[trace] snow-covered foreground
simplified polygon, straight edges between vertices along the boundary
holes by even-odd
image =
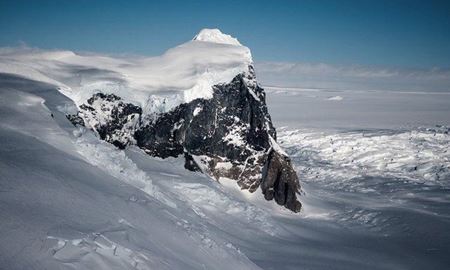
[[[400,93],[368,93],[312,91],[283,91],[268,89],[269,110],[279,128],[279,141],[292,158],[299,174],[305,193],[301,198],[304,208],[302,213],[294,214],[261,199],[236,189],[234,182],[224,180],[218,183],[202,174],[190,172],[184,169],[182,160],[173,158],[163,160],[149,157],[136,148],[121,151],[95,137],[90,131],[75,128],[65,119],[64,112],[73,108],[73,103],[57,91],[54,86],[9,75],[0,75],[0,269],[298,269],[444,269],[449,266],[450,226],[450,137],[448,133],[450,102],[447,96]],[[389,119],[382,116],[394,108]],[[400,106],[405,99],[409,104]]]

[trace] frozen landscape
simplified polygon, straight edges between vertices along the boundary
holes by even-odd
[[[240,189],[236,181],[223,177],[216,179],[203,170],[195,172],[186,170],[184,156],[161,158],[149,155],[130,139],[127,128],[120,135],[127,140],[125,149],[120,149],[99,137],[93,125],[73,125],[66,116],[75,114],[92,95],[99,92],[120,96],[124,102],[135,104],[150,116],[169,113],[178,106],[199,99],[214,100],[213,86],[228,83],[239,73],[248,74],[253,63],[250,50],[234,38],[214,30],[205,29],[193,39],[157,57],[124,57],[22,48],[1,48],[0,54],[0,269],[447,269],[450,262],[450,92],[346,90],[329,88],[298,88],[273,85],[258,76],[258,63],[254,64],[257,81],[242,79],[250,90],[261,81],[271,120],[277,131],[276,141],[271,136],[270,149],[288,154],[300,181],[301,190],[297,197],[303,206],[298,214],[263,198],[261,186],[253,193]],[[241,143],[239,135],[228,139],[237,145]],[[259,101],[261,93],[249,91],[252,97]],[[108,115],[93,120],[106,121]]]

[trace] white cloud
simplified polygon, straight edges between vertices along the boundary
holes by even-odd
[[[278,62],[257,62],[256,65],[259,80],[266,85],[292,87],[326,88],[360,90],[394,90],[417,91],[450,91],[450,69],[442,69],[438,68],[424,69],[388,68],[361,66],[342,66],[319,63],[300,63]]]

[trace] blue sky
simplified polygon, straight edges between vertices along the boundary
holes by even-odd
[[[0,0],[0,46],[14,46],[23,43],[33,47],[67,49],[78,51],[87,51],[157,55],[169,48],[189,40],[202,28],[219,28],[224,32],[232,35],[251,48],[255,61],[271,61],[325,63],[336,65],[364,65],[407,68],[450,68],[450,1],[312,1],[166,1],[162,2],[150,1],[6,1]]]

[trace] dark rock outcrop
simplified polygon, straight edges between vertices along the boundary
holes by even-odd
[[[274,199],[278,204],[283,205],[295,212],[300,212],[302,204],[296,199],[296,193],[301,189],[298,181],[293,180],[298,178],[295,171],[292,167],[289,158],[275,151],[271,151],[268,156],[263,170],[261,186],[265,199],[270,200]]]
[[[82,104],[78,115],[85,120],[97,132],[101,139],[110,142],[120,149],[124,149],[127,145],[135,143],[134,138],[134,133],[139,125],[142,112],[141,108],[130,103],[124,103],[121,98],[113,94],[97,93],[87,100],[87,104]]]
[[[115,95],[96,94],[80,107],[79,115],[99,134],[100,138],[112,143],[121,148],[134,143],[150,155],[163,158],[185,155],[185,167],[190,170],[199,170],[219,180],[223,177],[236,180],[241,188],[254,192],[260,187],[267,200],[274,200],[279,204],[295,212],[300,211],[301,205],[296,196],[301,191],[297,175],[293,168],[289,158],[281,151],[276,141],[276,132],[267,109],[264,90],[256,83],[253,67],[249,66],[249,72],[237,75],[230,83],[213,86],[213,97],[209,99],[196,99],[188,103],[181,104],[168,112],[146,117],[140,107],[124,102]]]
[[[83,118],[78,114],[73,114],[75,115],[69,114],[66,115],[66,116],[69,121],[75,126],[85,126],[85,124]]]

